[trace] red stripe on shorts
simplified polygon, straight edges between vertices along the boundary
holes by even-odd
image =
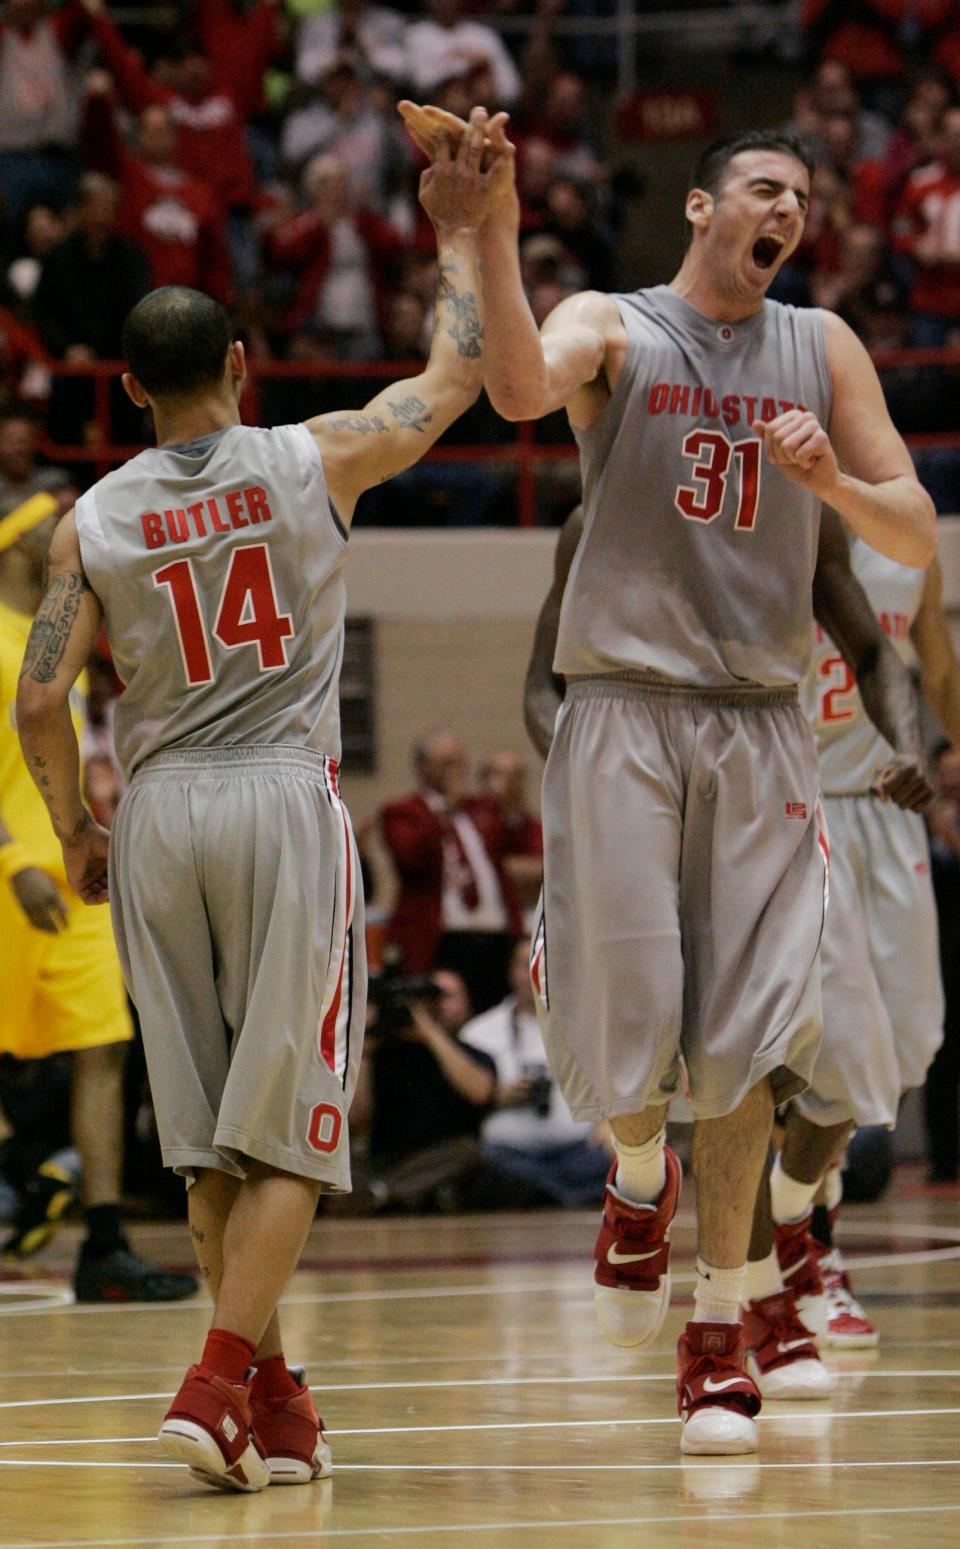
[[[321,1028],[320,1043],[321,1057],[336,1074],[336,1033],[341,1001],[349,929],[352,912],[352,861],[350,835],[345,816],[341,809],[346,845],[346,902],[343,937],[340,955],[340,966],[336,991]]]

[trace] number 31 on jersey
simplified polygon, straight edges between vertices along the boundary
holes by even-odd
[[[291,616],[280,613],[267,545],[261,543],[236,547],[232,552],[213,628],[213,638],[228,651],[254,645],[257,649],[260,673],[276,672],[288,665],[286,640],[295,633]],[[153,572],[154,586],[166,588],[173,610],[187,685],[191,688],[210,683],[215,676],[206,625],[204,620],[192,560],[182,558]]]

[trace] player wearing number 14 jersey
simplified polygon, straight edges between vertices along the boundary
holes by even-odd
[[[740,1311],[753,1207],[777,1103],[808,1084],[821,1037],[818,950],[824,912],[826,840],[819,822],[817,753],[797,699],[812,641],[811,595],[821,501],[828,500],[865,541],[905,564],[924,567],[934,549],[934,512],[888,415],[871,361],[839,318],[767,302],[766,289],[803,234],[811,163],[798,143],[757,133],[712,146],[698,165],[685,201],[691,244],[671,285],[617,296],[588,293],[563,301],[538,332],[519,283],[516,191],[504,182],[480,240],[488,287],[486,388],[493,404],[510,419],[531,419],[565,406],[580,448],[585,526],[563,598],[554,666],[566,688],[544,777],[544,905],[531,963],[551,1062],[576,1117],[611,1121],[616,1146],[595,1253],[596,1310],[602,1329],[616,1344],[642,1346],[661,1328],[669,1292],[669,1228],[679,1195],[680,1165],[664,1142],[664,1118],[685,1058],[695,1119],[694,1165],[698,1186],[698,1258],[694,1313],[678,1345],[678,1396],[685,1452],[753,1451],[760,1394],[744,1369]],[[406,109],[408,127],[428,145],[436,110]]]
[[[116,712],[117,750],[131,780],[109,841],[109,891],[121,959],[140,1016],[165,1162],[190,1178],[189,1217],[198,1258],[216,1303],[201,1362],[190,1369],[160,1429],[164,1451],[218,1487],[254,1492],[271,1483],[305,1483],[330,1471],[330,1453],[301,1371],[285,1367],[276,1306],[306,1239],[320,1190],[350,1187],[347,1116],[359,1061],[365,998],[362,903],[355,843],[338,788],[338,687],[345,603],[342,574],[349,524],[360,493],[414,463],[479,393],[484,355],[476,233],[490,203],[490,172],[480,170],[486,115],[478,109],[458,151],[422,177],[421,200],[437,231],[439,266],[436,323],[430,357],[419,377],[387,387],[362,410],[265,430],[241,426],[238,405],[246,364],[222,308],[200,293],[176,287],[157,290],[138,304],[124,326],[125,390],[153,413],[158,443],[85,493],[54,535],[46,594],[31,631],[18,694],[18,727],[24,752],[62,843],[68,876],[88,903],[107,895],[107,838],[81,806],[67,698],[103,619],[126,690]]]

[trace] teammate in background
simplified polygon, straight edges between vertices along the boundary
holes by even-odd
[[[51,547],[47,590],[28,643],[18,694],[18,724],[24,751],[62,844],[68,878],[89,903],[108,893],[108,836],[82,807],[68,697],[104,619],[117,671],[126,684],[115,723],[118,757],[130,780],[109,843],[109,890],[121,958],[140,1014],[165,1163],[189,1177],[189,1222],[201,1270],[215,1298],[214,1320],[199,1363],[191,1367],[160,1429],[164,1451],[216,1485],[248,1492],[330,1473],[330,1454],[301,1369],[285,1366],[276,1307],[305,1242],[321,1189],[350,1188],[347,1116],[361,1050],[366,975],[356,847],[338,791],[338,687],[345,602],[342,575],[348,528],[360,493],[415,463],[480,391],[484,350],[476,231],[489,205],[491,175],[480,170],[486,114],[477,109],[455,157],[448,154],[422,177],[420,198],[436,229],[439,260],[437,315],[430,356],[420,375],[382,391],[362,409],[266,430],[241,426],[237,406],[245,375],[244,353],[217,303],[179,286],[150,293],[125,323],[126,391],[153,414],[158,444],[95,485],[60,523]]]
[[[123,1078],[125,1046],[133,1034],[109,918],[89,912],[69,884],[43,803],[30,778],[15,733],[14,706],[17,678],[31,624],[42,598],[44,561],[63,500],[41,492],[0,519],[0,954],[0,1052],[26,1061],[65,1051],[71,1054],[71,1133],[82,1162],[86,1234],[73,1275],[77,1301],[170,1301],[190,1295],[198,1287],[194,1276],[170,1273],[135,1256],[123,1232],[119,1208],[123,1154]],[[73,1196],[72,1177],[54,1162],[47,1162],[27,1181],[14,1231],[3,1244],[3,1255],[16,1263],[44,1246]],[[80,727],[83,708],[79,692],[67,711],[75,731]]]
[[[757,1220],[751,1260],[748,1276],[749,1295],[762,1296],[780,1275],[794,1293],[801,1318],[825,1346],[841,1348],[872,1347],[878,1342],[877,1330],[853,1296],[833,1234],[841,1199],[840,1158],[855,1125],[894,1125],[902,1093],[922,1083],[943,1036],[944,1001],[927,835],[915,801],[888,805],[890,756],[905,753],[919,769],[920,728],[914,724],[911,747],[892,735],[890,721],[878,714],[881,687],[851,658],[840,621],[818,612],[819,630],[802,698],[817,741],[831,853],[830,905],[821,948],[824,1038],[809,1088],[790,1106],[782,1147],[771,1175],[772,1214],[776,1229],[776,1257],[769,1229]],[[953,744],[960,745],[960,671],[942,605],[942,578],[937,558],[924,573],[888,561],[854,538],[848,559],[896,653],[915,648],[925,695]],[[826,1196],[817,1236],[811,1232],[812,1204],[824,1179]]]
[[[642,1346],[661,1328],[669,1296],[669,1227],[679,1195],[680,1165],[664,1141],[664,1118],[685,1055],[695,1119],[693,1153],[698,1189],[698,1254],[694,1314],[678,1344],[678,1397],[685,1452],[754,1451],[760,1392],[745,1370],[741,1310],[753,1211],[777,1105],[807,1086],[822,1033],[817,956],[825,899],[825,842],[818,823],[818,765],[796,691],[811,656],[811,591],[821,502],[829,502],[861,537],[897,561],[923,568],[935,550],[935,513],[889,416],[871,360],[838,317],[765,301],[766,288],[802,238],[812,166],[802,146],[777,134],[753,133],[712,145],[700,160],[685,200],[692,240],[672,284],[621,296],[585,293],[561,302],[538,331],[520,282],[517,196],[507,150],[498,166],[498,197],[480,240],[488,291],[485,389],[506,419],[532,420],[565,406],[581,452],[585,522],[563,601],[555,665],[567,687],[544,779],[545,872],[542,921],[532,960],[548,1051],[575,1118],[610,1119],[616,1148],[595,1255],[595,1304],[602,1330],[617,1344]],[[410,104],[406,121],[429,145],[432,116]],[[490,141],[504,148],[500,123]]]
[[[932,1052],[938,1037],[936,978],[931,986],[929,968],[938,976],[935,936],[931,961],[927,899],[929,868],[917,875],[917,840],[927,853],[923,825],[915,813],[931,795],[923,771],[921,736],[911,679],[891,642],[907,632],[897,613],[877,615],[855,570],[885,571],[903,588],[929,595],[940,625],[928,618],[931,657],[944,667],[944,621],[940,609],[937,561],[928,573],[894,564],[855,543],[856,569],[840,521],[828,507],[822,512],[812,598],[818,643],[833,639],[812,664],[806,686],[844,697],[835,717],[845,725],[851,718],[845,711],[856,695],[855,733],[861,748],[869,741],[875,754],[870,769],[870,818],[892,833],[910,837],[912,868],[898,855],[884,873],[890,908],[901,912],[900,931],[888,934],[888,951],[899,952],[904,930],[911,932],[918,897],[922,951],[912,956],[920,964],[934,1018],[922,1031],[921,1040]],[[775,1251],[770,1182],[765,1171],[758,1192],[744,1288],[745,1345],[751,1370],[764,1397],[783,1399],[828,1397],[833,1384],[810,1335],[826,1322],[809,1300],[810,1289],[798,1273],[815,1274],[816,1251],[805,1235],[811,1222],[808,1208],[800,1224],[777,1229],[777,1241],[790,1248],[782,1270]],[[876,1014],[877,994],[874,970],[857,947],[867,928],[857,883],[839,888],[838,877],[847,882],[852,862],[865,859],[834,831],[830,809],[831,896],[822,942],[825,1037],[808,1092],[792,1106],[786,1125],[794,1153],[804,1156],[803,1143],[808,1135],[816,1148],[822,1131],[804,1120],[796,1109],[827,1083],[835,1065],[829,1053],[833,1036],[842,1040],[862,1085],[877,1089],[893,1064],[892,1033]],[[584,522],[580,506],[569,515],[557,542],[553,582],[539,614],[525,685],[524,712],[530,738],[544,757],[548,755],[565,684],[552,670],[564,590]],[[838,1258],[827,1271],[839,1279],[830,1294],[841,1332],[851,1333],[852,1310]],[[929,675],[939,686],[938,703],[944,705],[948,673]],[[814,705],[807,712],[816,733],[818,716]],[[894,1076],[893,1118],[900,1089]],[[890,1116],[861,1122],[893,1122]],[[799,1243],[809,1250],[802,1263]],[[777,1203],[784,1190],[778,1178]]]

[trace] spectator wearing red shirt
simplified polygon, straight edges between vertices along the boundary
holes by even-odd
[[[326,154],[317,157],[307,170],[305,181],[310,201],[308,209],[278,225],[267,237],[267,247],[276,264],[296,275],[296,293],[285,320],[286,331],[307,330],[333,345],[341,359],[375,358],[380,350],[382,324],[405,245],[403,238],[389,223],[367,208],[351,209],[348,176],[337,157]]]
[[[282,47],[285,28],[280,0],[254,0],[251,5],[242,0],[197,0],[189,17],[189,25],[210,65],[212,90],[230,96],[242,124],[259,117],[265,112],[264,78],[269,66]]]
[[[960,329],[960,106],[949,108],[944,114],[937,160],[911,174],[901,199],[893,227],[894,242],[898,251],[912,258],[916,266],[908,303],[911,314],[909,342],[917,346],[938,347],[948,342],[953,331]]]
[[[542,878],[543,834],[541,821],[527,806],[528,760],[514,750],[505,748],[494,751],[482,761],[478,773],[481,794],[493,799],[496,803],[508,835],[509,853],[505,855],[503,865],[522,903],[528,907],[536,904]]]
[[[209,188],[184,172],[175,162],[176,130],[167,107],[158,104],[145,108],[138,121],[138,156],[125,145],[116,125],[112,82],[108,74],[98,70],[89,78],[82,132],[83,145],[90,166],[117,179],[122,189],[120,231],[138,241],[148,258],[153,286],[182,285],[203,290],[225,305],[232,296],[231,262],[224,238],[222,211]]]
[[[58,207],[70,202],[80,170],[75,153],[78,90],[72,60],[86,33],[86,18],[75,0],[54,15],[46,16],[43,0],[6,0],[4,21],[0,25],[0,197],[6,217],[17,228],[32,205],[49,203]]]
[[[243,126],[232,96],[225,89],[213,87],[211,65],[198,42],[187,37],[168,46],[153,74],[147,71],[136,51],[127,45],[105,9],[104,0],[82,0],[107,70],[113,75],[122,104],[136,115],[151,106],[165,106],[177,130],[175,163],[190,176],[209,185],[224,212],[250,209],[254,199],[255,181]]]
[[[400,949],[403,971],[410,973],[428,972],[437,965],[453,968],[466,980],[475,1009],[486,1009],[504,997],[512,942],[523,932],[517,897],[503,867],[513,847],[497,803],[489,797],[465,794],[467,764],[465,746],[453,732],[438,730],[423,738],[413,751],[419,789],[408,797],[383,807],[380,818],[383,835],[397,871],[400,889],[388,937]]]

